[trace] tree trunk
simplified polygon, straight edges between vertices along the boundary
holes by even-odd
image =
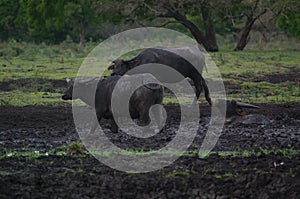
[[[214,27],[212,18],[210,9],[208,4],[207,1],[204,1],[203,5],[201,6],[201,10],[203,21],[204,26],[205,30],[205,41],[208,46],[209,51],[214,51],[212,52],[218,51],[218,47],[217,43],[215,30]]]
[[[215,34],[204,37],[202,33],[196,25],[190,21],[183,15],[181,14],[177,11],[173,11],[169,10],[170,13],[173,17],[187,28],[189,29],[191,33],[199,44],[203,45],[206,50],[211,52],[218,51],[218,47],[215,38]],[[208,32],[211,33],[212,33],[210,29]],[[214,27],[213,29],[212,28],[214,34]]]
[[[249,35],[253,25],[255,21],[253,18],[248,18],[245,25],[241,36],[234,50],[237,51],[242,51],[246,46],[249,40]]]
[[[254,5],[251,10],[251,11],[247,16],[247,20],[244,27],[242,34],[234,50],[237,51],[242,51],[246,46],[249,41],[249,35],[253,25],[256,20],[259,19],[260,16],[264,15],[267,11],[267,9],[265,9],[258,14],[259,15],[254,16],[254,12],[258,7],[259,0],[256,0]]]
[[[85,46],[85,37],[83,28],[79,29],[79,44],[81,48],[84,48]]]

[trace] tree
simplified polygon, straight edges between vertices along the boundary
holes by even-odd
[[[199,44],[202,44],[207,51],[218,51],[218,48],[211,9],[210,1],[206,0],[196,1],[198,0],[177,1],[179,0],[159,0],[161,1],[153,0],[148,1],[140,0],[135,1],[131,1],[128,5],[127,11],[129,16],[129,20],[133,20],[139,24],[143,24],[139,21],[152,21],[156,20],[163,19],[163,24],[158,26],[163,26],[167,24],[176,22],[181,24],[189,30],[192,35]],[[198,18],[201,19],[203,29],[196,25],[196,23],[189,19],[189,16],[194,15],[199,15],[200,12],[201,16]]]
[[[278,19],[277,23],[278,27],[296,37],[300,39],[300,15],[299,11],[298,13],[291,12],[287,12],[278,17]]]
[[[48,39],[57,42],[61,41],[65,39],[66,35],[70,35],[78,40],[81,47],[85,46],[86,35],[90,32],[88,32],[91,27],[97,27],[97,24],[105,20],[104,15],[108,16],[110,9],[107,8],[110,4],[110,1],[84,0],[76,0],[72,1],[64,0],[42,0],[44,1],[36,0],[22,0],[22,1],[26,8],[28,16],[27,22],[31,30],[33,37],[38,37],[35,39]]]
[[[28,32],[27,25],[24,21],[24,17],[26,20],[26,14],[22,6],[19,1],[1,0],[0,1],[0,39],[2,40],[6,40],[11,38],[15,38],[19,39],[26,36],[27,32]]]
[[[43,42],[56,43],[60,42],[64,40],[66,35],[70,33],[66,26],[64,15],[64,1],[52,0],[54,1],[48,0],[41,1],[37,0],[20,0],[22,5],[26,11],[27,17],[25,19],[27,24],[29,28],[29,33],[31,38],[36,42]]]
[[[85,47],[85,34],[88,27],[97,23],[95,15],[96,6],[94,1],[84,0],[76,0],[74,1],[67,1],[65,2],[63,7],[64,11],[63,13],[67,26],[71,28],[75,32],[77,32],[79,39],[79,43],[81,47]]]
[[[268,13],[271,18],[276,18],[281,13],[295,5],[295,0],[263,0],[265,1],[259,0],[223,0],[218,3],[217,8],[220,12],[219,14],[223,15],[223,19],[230,19],[235,20],[239,22],[243,22],[244,24],[241,30],[241,33],[239,37],[238,41],[234,50],[238,51],[243,50],[246,46],[250,39],[250,33],[255,22],[259,20],[260,18]]]
[[[253,4],[251,0],[248,5],[250,7],[244,13],[246,19],[244,27],[242,31],[242,33],[234,50],[238,51],[244,49],[249,41],[250,37],[249,36],[251,30],[256,20],[267,12],[267,8],[264,7],[259,5],[260,0],[255,0]]]
[[[300,39],[300,3],[299,1],[295,1],[292,7],[290,6],[281,13],[280,14],[277,18],[277,26],[286,32]]]

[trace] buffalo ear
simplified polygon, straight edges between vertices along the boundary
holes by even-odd
[[[116,64],[113,64],[109,66],[108,69],[109,70],[113,70],[115,65]]]
[[[127,61],[127,66],[131,69],[138,65],[139,63],[139,61],[137,60],[132,60],[128,62]]]

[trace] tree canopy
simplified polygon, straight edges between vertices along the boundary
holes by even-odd
[[[0,40],[5,41],[11,39],[34,42],[58,43],[64,41],[68,37],[84,46],[87,39],[91,39],[95,40],[104,39],[111,34],[115,33],[123,29],[140,26],[163,26],[184,32],[192,36],[209,51],[219,51],[216,35],[235,34],[237,43],[234,50],[243,50],[247,44],[250,38],[250,32],[254,24],[258,22],[261,18],[266,17],[279,28],[293,36],[300,38],[300,3],[296,0],[202,0],[188,0],[184,1],[176,0],[151,0],[147,1],[143,0],[76,0],[72,1],[64,0],[0,0]]]

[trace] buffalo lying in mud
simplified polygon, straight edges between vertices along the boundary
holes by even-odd
[[[94,132],[97,127],[99,121],[100,122],[101,118],[111,119],[111,127],[113,132],[118,132],[118,127],[113,117],[111,104],[113,91],[117,83],[121,78],[121,76],[112,76],[99,79],[95,78],[84,80],[78,80],[74,85],[74,81],[68,78],[66,79],[68,87],[66,91],[62,95],[62,100],[70,100],[79,98],[84,102],[94,108],[96,112],[98,121],[93,125],[90,132]],[[123,94],[128,93],[132,86],[133,82],[142,81],[143,84],[133,92],[129,102],[129,112],[132,118],[134,119],[138,118],[143,124],[147,124],[150,120],[149,115],[149,110],[152,105],[158,104],[162,104],[163,98],[163,87],[157,84],[152,83],[157,81],[154,76],[150,74],[137,74],[135,75],[127,76],[123,77],[121,83],[117,85],[122,88]],[[161,122],[163,117],[161,112],[157,112],[154,116],[157,123]],[[91,96],[93,89],[92,84],[97,84],[95,96]],[[95,107],[93,107],[92,98],[95,97]],[[73,87],[75,86],[78,92],[73,92]],[[153,82],[149,83],[146,82]]]
[[[221,100],[217,100],[215,104],[217,107],[220,106],[226,106],[226,119],[225,124],[256,124],[265,125],[270,123],[270,119],[269,119],[265,116],[257,114],[251,114],[247,115],[243,108],[257,109],[261,108],[258,106],[246,103],[240,102],[233,100],[227,100],[225,101]]]
[[[180,47],[159,47],[147,48],[143,50],[135,56],[128,59],[118,59],[111,61],[114,63],[108,68],[114,71],[112,71],[111,75],[123,75],[131,69],[140,65],[153,63],[165,65],[170,67],[174,69],[181,74],[184,78],[189,78],[193,81],[196,91],[196,95],[197,99],[204,88],[205,97],[208,103],[211,105],[211,100],[206,82],[205,81],[201,74],[205,65],[205,57],[203,53],[195,46],[184,46]],[[176,79],[175,82],[172,76],[170,79],[166,79],[166,76],[160,77],[156,75],[157,79],[162,82],[169,83],[173,83],[183,80],[181,79]],[[159,70],[158,68],[151,70]]]

